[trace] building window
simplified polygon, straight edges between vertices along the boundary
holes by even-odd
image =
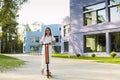
[[[105,2],[104,2],[90,6],[84,7],[84,13],[83,11],[84,15],[84,25],[89,25],[94,24],[101,23],[106,21],[106,18],[105,13],[106,15],[105,10]]]
[[[39,46],[30,46],[30,51],[33,52],[38,52],[39,50]]]
[[[85,52],[105,52],[106,50],[106,43],[105,34],[98,34],[94,35],[86,35],[85,38]]]
[[[61,43],[61,38],[62,38],[60,34],[60,41]]]
[[[108,0],[109,6],[108,5],[109,9],[109,15],[110,17],[109,18],[111,22],[113,22],[120,21],[120,17],[119,19],[120,15],[120,0]]]
[[[61,31],[61,28],[58,29]]]
[[[70,26],[71,25],[65,25],[64,28],[64,36],[69,36]]]
[[[88,25],[92,24],[92,13],[90,11],[89,13],[85,13],[85,14],[84,18],[85,16],[85,21],[84,25]]]
[[[110,39],[111,47],[111,51],[113,51],[120,52],[120,32],[113,32],[115,33],[110,33]]]
[[[107,0],[109,1],[109,5],[116,5],[120,4],[120,0]]]
[[[54,48],[55,52],[60,53],[61,51],[61,46],[54,46]]]
[[[56,40],[56,42],[59,42],[59,36],[54,36]]]
[[[112,7],[110,7],[110,21],[115,22],[116,21],[120,21],[120,7],[116,6]]]
[[[92,11],[104,8],[105,6],[105,2],[103,2],[93,5],[85,7],[84,6],[84,11]]]
[[[96,13],[98,14],[97,17],[97,23],[102,23],[106,21],[106,18],[105,9],[101,10],[100,10]]]
[[[110,10],[110,21],[115,22],[116,21],[120,21],[120,8],[119,11],[117,7],[111,7]]]
[[[69,42],[64,42],[64,52],[68,52],[69,50]]]

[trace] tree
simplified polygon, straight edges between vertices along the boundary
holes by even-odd
[[[35,31],[40,31],[41,29],[41,25],[43,25],[43,23],[41,22],[34,21],[36,22],[32,23],[33,29]]]
[[[16,35],[18,34],[16,26],[18,25],[18,22],[16,21],[17,19],[18,16],[19,18],[18,11],[19,10],[21,5],[28,0],[3,0],[3,4],[1,9],[0,10],[0,25],[2,28],[2,43],[3,41],[2,52],[3,52],[7,53],[11,51],[11,47],[12,43],[11,42],[13,37],[15,38],[19,37]],[[14,37],[15,36],[17,37]]]
[[[24,32],[28,32],[31,31],[30,25],[28,24],[23,24],[24,28]]]

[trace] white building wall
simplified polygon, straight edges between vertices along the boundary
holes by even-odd
[[[76,54],[79,53],[83,55],[89,55],[92,53],[85,53],[84,50],[85,44],[84,35],[92,34],[96,34],[105,33],[106,39],[106,52],[95,52],[96,54],[101,55],[106,55],[110,53],[110,47],[109,49],[110,44],[109,33],[111,32],[115,32],[119,31],[120,33],[120,21],[116,22],[109,22],[108,17],[108,8],[106,8],[106,16],[107,20],[105,22],[97,24],[94,23],[94,24],[88,26],[84,26],[83,22],[84,23],[83,7],[86,6],[90,5],[104,1],[105,1],[107,5],[108,1],[109,0],[71,0],[70,3],[70,24],[71,28],[70,35],[70,53]]]

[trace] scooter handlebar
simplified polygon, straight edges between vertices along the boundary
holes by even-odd
[[[51,45],[51,43],[46,43],[44,44],[40,44],[43,45]]]

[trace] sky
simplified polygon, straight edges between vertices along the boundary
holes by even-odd
[[[22,6],[20,11],[19,12],[19,16],[18,20],[20,24],[31,24],[37,21],[37,22],[41,22],[47,25],[50,24],[60,24],[62,22],[63,18],[66,18],[64,17],[69,16],[69,0],[29,0],[28,2],[23,5]]]

